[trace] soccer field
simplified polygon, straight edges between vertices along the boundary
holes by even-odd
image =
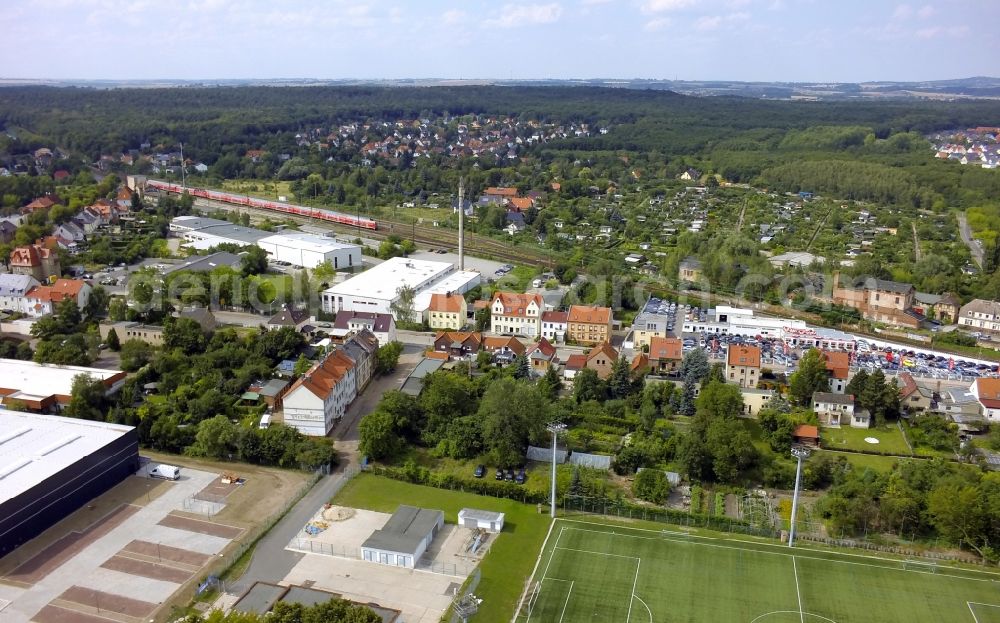
[[[1000,623],[1000,578],[999,574],[856,554],[837,553],[730,539],[701,537],[668,530],[647,530],[560,518],[555,523],[544,546],[515,621],[519,623],[575,623],[580,622],[669,623],[822,623],[896,622],[905,623]]]

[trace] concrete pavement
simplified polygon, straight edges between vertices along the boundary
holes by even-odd
[[[959,226],[960,235],[963,241],[969,249],[973,259],[981,269],[983,265],[983,250],[979,243],[972,237],[971,228],[969,227],[966,215],[962,210],[957,215]]]

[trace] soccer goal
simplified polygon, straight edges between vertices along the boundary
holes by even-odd
[[[530,619],[532,611],[540,593],[541,585],[541,581],[537,581],[527,589],[519,611],[526,619]]]
[[[913,560],[908,559],[902,561],[902,569],[910,571],[915,571],[927,573],[936,574],[938,570],[938,563],[935,561]]]

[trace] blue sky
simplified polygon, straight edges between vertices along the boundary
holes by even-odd
[[[224,78],[650,78],[690,80],[845,81],[946,79],[979,75],[1000,76],[1000,0],[930,0],[910,2],[875,0],[561,0],[535,2],[328,0],[25,0],[5,3],[0,15],[0,77],[113,79],[158,78],[193,79]]]

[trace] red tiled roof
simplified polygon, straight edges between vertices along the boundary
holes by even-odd
[[[542,321],[546,322],[566,324],[568,320],[568,312],[564,311],[545,311],[542,315]]]
[[[483,194],[488,195],[500,196],[505,197],[515,197],[517,194],[517,189],[508,187],[490,187],[485,189]]]
[[[604,354],[611,361],[618,359],[618,354],[609,342],[605,341],[593,347],[587,355],[587,361],[589,361],[600,354]]]
[[[464,345],[470,340],[478,347],[483,341],[481,333],[477,332],[440,331],[435,335],[434,342],[436,343],[443,337],[447,339],[449,348],[452,343],[458,343]]]
[[[524,354],[526,350],[525,346],[513,336],[509,337],[489,337],[483,338],[482,344],[484,349],[488,351],[496,351],[507,347],[513,352],[518,355]]]
[[[819,439],[819,434],[818,427],[811,425],[801,424],[796,427],[793,432],[793,437],[804,438]]]
[[[463,298],[460,294],[449,293],[445,294],[434,293],[431,298],[428,308],[430,311],[452,313],[461,313]]]
[[[760,367],[761,352],[759,348],[755,346],[736,346],[730,345],[728,352],[728,365],[733,366],[737,366]]]
[[[499,299],[504,308],[503,316],[525,317],[528,305],[534,301],[539,311],[543,310],[544,302],[540,295],[536,294],[524,294],[505,292],[495,292],[491,306]]]
[[[536,350],[540,352],[544,355],[549,358],[553,357],[556,353],[555,347],[544,338],[542,338],[530,348],[533,353]]]
[[[979,402],[985,407],[991,409],[1000,409],[1000,378],[980,378],[976,380],[976,393],[979,398]]]
[[[573,323],[598,324],[607,325],[611,323],[612,315],[612,310],[606,307],[574,305],[570,307],[568,314],[568,322]]]
[[[571,354],[566,361],[566,368],[572,370],[578,370],[582,369],[586,366],[587,356],[583,354]]]
[[[656,336],[651,338],[650,342],[649,357],[652,360],[681,360],[683,356],[682,341],[677,338],[668,338]]]
[[[52,286],[36,286],[30,290],[25,295],[26,298],[49,302],[58,303],[68,298],[74,300],[76,300],[81,290],[87,283],[81,280],[63,279],[58,279]]]
[[[649,358],[645,353],[640,353],[634,357],[630,369],[634,372],[649,367]]]
[[[510,206],[517,211],[525,211],[533,206],[534,202],[531,198],[518,197],[514,197],[509,200]]]
[[[834,379],[847,380],[849,373],[850,361],[850,357],[848,353],[840,351],[822,351],[822,355],[825,360],[827,370]]]

